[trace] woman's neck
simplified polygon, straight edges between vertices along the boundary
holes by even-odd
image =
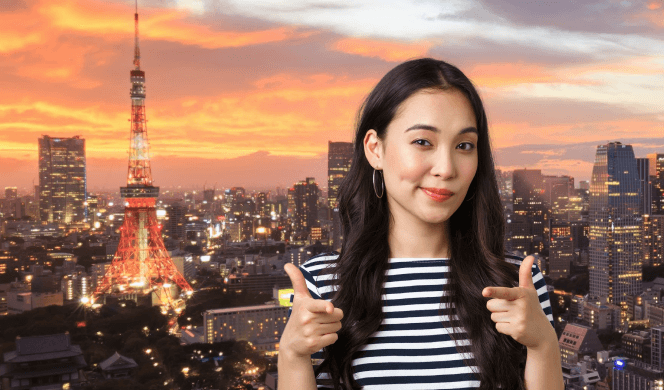
[[[394,223],[388,234],[388,242],[390,251],[389,258],[449,258],[449,237],[447,221],[440,225],[417,223]]]

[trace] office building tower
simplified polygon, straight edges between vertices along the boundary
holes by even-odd
[[[568,278],[570,275],[571,265],[574,254],[574,245],[571,233],[571,225],[567,222],[561,222],[551,224],[548,272],[548,276],[555,280],[562,278]]]
[[[99,217],[100,219],[99,206],[99,200],[98,196],[88,194],[87,199],[85,203],[86,209],[87,220],[90,224],[90,226],[97,229],[100,225]]]
[[[215,193],[215,189],[214,188],[212,189],[204,189],[203,194],[203,200],[209,204],[210,204],[214,202]]]
[[[259,192],[256,196],[255,206],[256,210],[256,213],[262,217],[269,216],[268,201],[268,197],[267,193],[263,192]]]
[[[540,170],[517,169],[513,171],[513,212],[508,223],[508,229],[511,233],[507,240],[509,250],[525,255],[541,252],[544,248],[544,219],[545,213],[543,201],[543,179]]]
[[[328,207],[332,210],[336,207],[337,203],[338,189],[340,185],[346,176],[350,168],[353,155],[353,143],[349,142],[334,142],[328,141]]]
[[[640,215],[647,215],[652,214],[652,182],[650,172],[650,160],[647,158],[636,158],[640,187]]]
[[[652,214],[664,214],[664,154],[657,153],[656,153],[646,155],[649,160],[650,168],[650,173],[652,184]]]
[[[296,232],[311,232],[311,227],[320,226],[317,219],[318,211],[318,204],[319,188],[313,177],[307,177],[306,180],[297,183],[291,188],[293,199],[294,210],[293,215],[294,228]]]
[[[224,199],[223,203],[226,209],[231,213],[237,216],[243,214],[243,211],[246,193],[244,187],[233,187],[224,191]]]
[[[543,200],[545,216],[544,218],[545,224],[545,238],[548,237],[548,227],[547,220],[552,220],[552,222],[569,222],[567,210],[570,195],[574,193],[574,178],[567,176],[550,176],[542,175],[543,189]]]
[[[39,149],[39,198],[40,220],[51,223],[55,222],[68,224],[84,221],[85,217],[86,173],[85,140],[77,136],[70,138],[55,138],[45,135],[38,139]]]
[[[640,185],[634,153],[631,145],[625,145],[619,142],[611,142],[597,147],[591,182],[590,195],[589,230],[589,293],[600,298],[602,301],[618,305],[625,301],[627,295],[635,295],[641,292],[642,275],[641,246],[641,217],[639,213]]]
[[[185,214],[186,216],[186,207],[179,202],[175,202],[174,204],[166,207],[166,216],[164,224],[164,235],[172,239],[183,240],[185,237],[185,231],[184,229],[186,221]]]
[[[9,200],[14,199],[16,199],[18,196],[16,187],[5,187],[5,199]]]
[[[664,263],[664,215],[644,215],[642,223],[642,240],[641,238],[643,266],[658,266]]]
[[[338,194],[339,186],[343,181],[347,174],[351,165],[353,153],[353,143],[349,142],[334,142],[328,141],[328,205],[330,216],[328,217],[332,222],[332,245],[334,249],[340,250],[343,239],[341,231],[341,224],[339,216],[338,203]]]
[[[664,368],[664,325],[660,325],[651,327],[651,346],[652,344],[651,353],[651,363],[656,369],[663,370]]]
[[[513,210],[513,202],[512,171],[503,171],[497,168],[496,169],[496,176],[500,197],[504,212],[506,215],[511,213]]]

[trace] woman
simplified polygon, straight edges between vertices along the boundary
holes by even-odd
[[[427,58],[405,62],[387,73],[365,100],[357,127],[352,164],[338,194],[343,241],[341,251],[314,256],[298,268],[288,263],[285,268],[294,286],[293,306],[281,339],[278,365],[280,390],[328,388],[343,389],[496,389],[563,389],[560,356],[548,296],[542,276],[531,255],[525,259],[505,254],[503,241],[505,225],[495,174],[485,113],[479,96],[469,79],[453,65]],[[315,373],[310,358],[324,358]]]

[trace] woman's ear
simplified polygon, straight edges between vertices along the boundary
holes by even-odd
[[[363,142],[365,155],[369,163],[373,168],[378,170],[382,169],[382,148],[383,148],[381,139],[378,137],[377,132],[373,129],[369,129],[365,135]]]

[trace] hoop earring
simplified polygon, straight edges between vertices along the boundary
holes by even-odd
[[[382,191],[380,197],[378,194],[376,187],[375,179],[376,169],[374,169],[373,176],[373,186],[377,197],[381,199],[384,194],[385,190],[384,184],[384,180],[382,180]]]
[[[474,198],[474,197],[476,193],[475,191],[472,196],[470,198],[463,200],[465,201],[469,201]]]

